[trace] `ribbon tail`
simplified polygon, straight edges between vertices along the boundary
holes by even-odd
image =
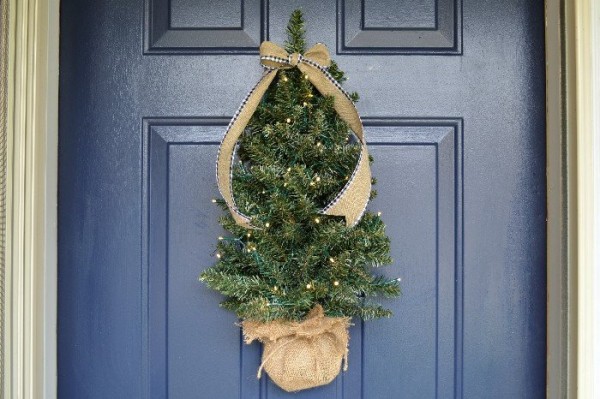
[[[364,144],[361,151],[360,158],[352,175],[345,186],[338,195],[322,212],[328,215],[345,216],[347,226],[352,227],[358,223],[366,210],[370,196],[372,178],[369,163],[369,156],[367,148]]]
[[[335,79],[326,72],[309,64],[298,64],[299,69],[306,74],[311,82],[323,96],[330,95],[334,97],[334,107],[340,118],[346,122],[359,140],[362,146],[360,158],[350,178],[338,195],[323,211],[324,214],[345,217],[347,227],[353,227],[358,223],[365,211],[370,197],[371,187],[371,174],[369,162],[369,156],[364,136],[362,122],[352,101],[341,88],[336,85]]]
[[[252,228],[249,218],[243,215],[237,210],[233,197],[233,191],[231,183],[231,174],[234,151],[236,143],[246,127],[266,91],[276,75],[276,71],[267,71],[253,88],[239,107],[220,144],[217,160],[217,184],[220,192],[223,198],[226,202],[233,217],[237,223],[247,228]]]
[[[364,137],[362,123],[353,102],[349,99],[341,87],[336,86],[335,79],[329,73],[309,64],[302,63],[297,66],[304,74],[306,74],[311,82],[323,96],[330,95],[334,97],[334,108],[339,115],[349,126],[349,127],[364,145]]]

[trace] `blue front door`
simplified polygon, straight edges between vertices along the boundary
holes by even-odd
[[[58,386],[59,398],[206,398],[423,399],[427,398],[526,399],[545,397],[546,324],[545,194],[544,13],[542,1],[415,0],[62,0],[60,80]],[[309,44],[324,42],[349,78],[344,87],[361,95],[358,106],[375,161],[373,169],[379,194],[370,209],[383,211],[395,263],[383,272],[402,278],[403,297],[385,304],[394,310],[394,318],[353,325],[351,332],[349,370],[328,386],[289,395],[265,379],[256,380],[260,345],[243,345],[234,315],[217,307],[221,297],[196,280],[201,271],[212,264],[216,237],[222,234],[211,198],[217,196],[214,167],[218,142],[237,106],[261,75],[257,47],[266,38],[282,44],[288,17],[299,6],[306,16]]]

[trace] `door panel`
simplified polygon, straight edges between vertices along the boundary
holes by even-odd
[[[221,297],[197,281],[198,274],[212,263],[216,237],[223,234],[217,221],[220,211],[209,201],[218,195],[214,174],[217,147],[224,130],[243,97],[260,76],[257,48],[263,38],[283,43],[286,22],[292,9],[302,5],[307,21],[308,43],[324,42],[349,78],[346,88],[362,95],[358,105],[374,161],[379,196],[369,205],[372,211],[382,211],[392,243],[393,266],[376,271],[402,277],[403,297],[385,303],[394,310],[394,318],[355,324],[351,330],[349,370],[328,386],[292,395],[297,398],[379,399],[396,398],[541,398],[545,396],[545,163],[543,3],[512,0],[481,2],[475,0],[403,1],[379,0],[279,1],[62,0],[59,165],[59,398],[280,398],[291,397],[266,379],[256,380],[261,346],[243,344],[235,316],[217,307]]]

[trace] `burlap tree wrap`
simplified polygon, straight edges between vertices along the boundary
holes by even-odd
[[[255,340],[262,342],[264,346],[261,366],[257,372],[260,379],[262,368],[266,371],[273,382],[288,392],[297,391],[328,384],[339,374],[343,362],[346,371],[347,365],[350,317],[325,317],[322,306],[318,305],[308,314],[306,319],[300,322],[294,322],[274,321],[266,323],[251,321],[243,321],[242,325],[245,342],[249,344]]]
[[[217,183],[220,192],[237,224],[253,229],[250,217],[241,213],[234,201],[232,185],[232,168],[236,143],[247,125],[266,91],[280,69],[298,68],[310,81],[322,95],[330,95],[334,97],[334,107],[340,118],[346,122],[357,138],[362,148],[357,164],[347,183],[333,200],[320,211],[320,214],[344,216],[348,226],[354,226],[361,218],[366,208],[370,196],[371,186],[371,176],[368,152],[363,132],[363,126],[353,102],[347,93],[327,71],[331,62],[329,53],[325,45],[318,43],[302,55],[297,53],[289,54],[282,48],[272,42],[266,41],[260,45],[260,58],[265,70],[260,80],[248,94],[229,124],[220,146],[217,161]]]

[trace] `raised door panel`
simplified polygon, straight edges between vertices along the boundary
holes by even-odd
[[[330,385],[296,394],[297,398],[393,398],[402,389],[410,398],[451,397],[456,389],[455,370],[460,366],[461,306],[458,294],[462,288],[460,264],[461,237],[456,234],[462,221],[460,204],[462,125],[460,120],[413,120],[393,118],[365,118],[364,122],[371,151],[376,160],[373,173],[382,182],[377,185],[379,195],[370,206],[371,211],[383,211],[392,242],[394,265],[378,271],[396,277],[403,276],[405,299],[385,302],[397,315],[391,319],[366,323],[358,321],[351,331],[350,368]],[[195,281],[199,272],[214,262],[214,238],[224,233],[216,221],[219,212],[211,201],[218,193],[214,185],[214,163],[219,140],[226,126],[227,118],[146,119],[144,124],[145,160],[144,185],[145,233],[147,237],[147,266],[144,270],[143,314],[149,394],[150,398],[186,397],[200,391],[215,398],[284,398],[287,394],[265,378],[260,383],[255,377],[260,361],[260,344],[244,345],[234,315],[219,308],[218,303],[222,297]]]
[[[417,1],[375,0],[338,0],[338,53],[343,54],[349,53],[356,54],[460,54],[462,50],[462,13],[460,0],[421,0]]]
[[[148,396],[154,398],[175,397],[190,397],[195,391],[214,398],[253,397],[252,392],[258,393],[258,381],[253,376],[260,357],[260,347],[241,345],[241,331],[235,324],[237,320],[234,314],[219,309],[220,296],[198,282],[197,277],[202,270],[214,262],[212,239],[223,233],[215,221],[214,205],[211,201],[218,193],[214,184],[214,164],[218,145],[218,137],[222,134],[223,120],[208,119],[191,122],[183,120],[177,121],[146,120],[144,126],[145,158],[144,201],[146,248],[146,265],[143,269],[143,312],[148,388]]]
[[[145,55],[158,54],[206,54],[257,53],[260,43],[267,37],[267,25],[265,21],[266,0],[225,0],[217,2],[207,1],[177,0],[144,0],[144,31],[144,51]]]

